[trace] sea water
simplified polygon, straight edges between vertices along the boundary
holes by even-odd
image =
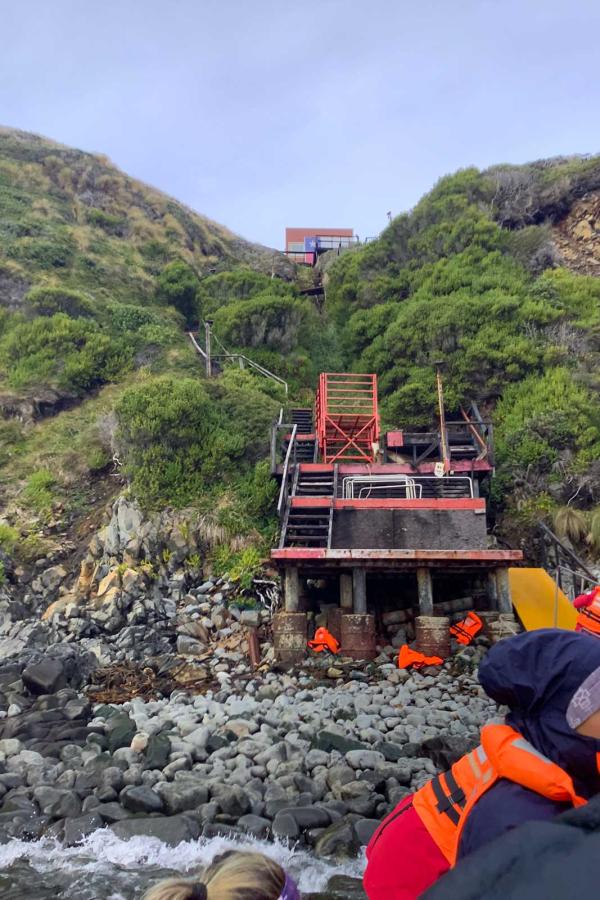
[[[305,851],[251,839],[239,841],[223,838],[201,839],[170,847],[155,838],[139,837],[124,841],[106,830],[98,830],[77,847],[67,848],[50,839],[28,842],[14,840],[0,846],[0,899],[5,900],[113,900],[139,900],[147,889],[162,878],[182,876],[189,877],[212,861],[214,857],[228,849],[254,850],[274,858],[295,878],[302,893],[322,892],[333,875],[346,875],[360,879],[364,866],[363,858],[335,865],[315,858]]]

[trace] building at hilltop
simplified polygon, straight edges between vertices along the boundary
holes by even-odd
[[[340,251],[348,248],[358,241],[352,228],[311,228],[287,227],[285,234],[285,253],[295,262],[312,266],[316,263],[319,254],[331,250]]]

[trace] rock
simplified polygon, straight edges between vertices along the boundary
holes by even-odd
[[[325,827],[331,824],[331,818],[328,812],[324,808],[313,806],[306,806],[302,807],[290,807],[282,809],[277,815],[276,820],[280,816],[288,815],[292,817],[301,831],[313,828]]]
[[[479,742],[476,738],[471,739],[444,734],[425,740],[421,745],[421,754],[431,759],[437,768],[444,771],[448,770],[459,759],[477,747]]]
[[[134,813],[150,813],[161,812],[163,808],[163,802],[160,796],[148,786],[140,785],[141,786],[128,787],[124,788],[119,797],[120,802],[124,808]]]
[[[63,840],[65,845],[69,847],[81,843],[83,839],[97,829],[103,827],[103,820],[95,811],[76,818],[66,818],[64,825],[64,833]]]
[[[21,676],[24,684],[33,694],[37,695],[53,693],[66,685],[66,679],[63,665],[60,660],[52,658],[45,658],[41,662],[26,667],[23,671]]]
[[[137,732],[134,736],[131,742],[130,747],[134,752],[138,753],[142,753],[146,749],[149,740],[149,736],[144,732]]]
[[[109,802],[107,803],[101,803],[93,810],[97,815],[101,817],[102,822],[110,824],[130,817],[130,813],[124,809],[118,802]]]
[[[386,761],[391,762],[396,762],[406,757],[406,754],[403,747],[390,741],[379,741],[374,745],[373,749],[383,755]]]
[[[120,594],[121,586],[121,577],[118,570],[115,569],[109,572],[100,582],[98,586],[97,596],[97,600],[104,602],[108,595],[116,589]]]
[[[200,656],[206,652],[206,646],[198,640],[187,635],[181,634],[177,638],[177,652],[184,655],[191,655]]]
[[[359,849],[360,845],[353,826],[349,821],[343,819],[327,827],[315,844],[314,852],[317,858],[341,860],[354,857]]]
[[[114,823],[110,826],[110,830],[119,838],[126,841],[134,837],[144,836],[157,838],[164,843],[170,846],[176,846],[180,843],[195,840],[200,836],[200,826],[191,818],[180,815],[179,816],[140,818],[132,818]]]
[[[307,770],[311,771],[318,766],[327,766],[329,762],[329,754],[323,750],[313,749],[307,753],[304,759],[304,763]]]
[[[378,802],[377,795],[373,795],[371,785],[365,781],[354,781],[340,787],[340,797],[347,806],[349,810],[363,817],[369,818],[373,816]]]
[[[352,768],[357,769],[374,769],[378,766],[385,763],[385,757],[383,754],[373,750],[351,750],[345,754],[345,759]]]
[[[241,612],[240,620],[241,624],[250,627],[257,627],[260,623],[260,611],[257,609],[246,609]]]
[[[271,833],[271,821],[265,818],[251,814],[248,814],[239,818],[237,825],[245,832],[261,840],[267,839]]]
[[[331,679],[337,679],[343,677],[344,673],[343,669],[336,667],[329,667],[326,673],[327,677]]]
[[[336,750],[343,754],[353,750],[370,750],[368,746],[358,741],[330,731],[325,730],[319,732],[313,739],[311,743],[311,749],[319,749],[328,752]]]
[[[75,793],[69,790],[65,790],[43,785],[38,787],[34,788],[33,794],[34,798],[38,803],[43,814],[55,819],[80,816],[81,808],[81,802]]]
[[[236,785],[217,784],[212,786],[210,791],[211,799],[215,800],[219,805],[224,814],[237,818],[250,812],[251,808],[250,801],[242,788]]]
[[[108,741],[108,749],[112,753],[121,748],[129,748],[137,730],[134,722],[130,719],[128,715],[119,713],[109,720]]]
[[[150,736],[148,742],[145,752],[146,765],[148,769],[163,769],[168,762],[169,756],[171,749],[169,738],[166,734],[156,734]]]
[[[156,791],[162,800],[167,814],[172,815],[188,810],[195,809],[208,801],[208,789],[197,776],[191,775],[183,775],[172,782],[161,782],[156,785]]]
[[[55,593],[66,578],[68,574],[65,568],[60,565],[56,565],[45,570],[40,576],[40,581],[46,593]]]
[[[358,840],[361,846],[367,846],[373,835],[381,823],[378,819],[361,819],[354,823],[354,829]]]
[[[300,829],[294,817],[287,812],[279,812],[275,817],[272,827],[272,831],[273,837],[283,840],[296,840],[300,835]]]

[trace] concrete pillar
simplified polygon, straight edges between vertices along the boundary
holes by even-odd
[[[490,610],[498,610],[498,586],[496,576],[496,572],[493,570],[489,570],[487,574],[487,592],[489,607]]]
[[[290,613],[299,611],[300,589],[300,583],[298,569],[294,567],[285,567],[284,588],[285,611]]]
[[[344,611],[353,612],[353,579],[351,574],[347,573],[342,573],[340,576],[340,606]]]
[[[352,577],[353,599],[353,608],[354,614],[367,614],[366,576],[366,569],[357,567],[353,569]]]
[[[500,567],[496,569],[496,576],[498,596],[498,609],[500,613],[508,614],[512,613],[512,606],[508,568],[506,567]]]
[[[426,567],[417,568],[418,595],[419,601],[419,614],[422,616],[433,616],[433,595],[431,571]]]

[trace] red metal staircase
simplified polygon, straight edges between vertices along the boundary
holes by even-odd
[[[324,373],[320,375],[316,401],[316,430],[322,461],[326,463],[332,463],[340,461],[356,461],[370,463],[375,461],[374,444],[379,443],[379,422],[377,392],[377,376],[373,374],[333,373]]]

